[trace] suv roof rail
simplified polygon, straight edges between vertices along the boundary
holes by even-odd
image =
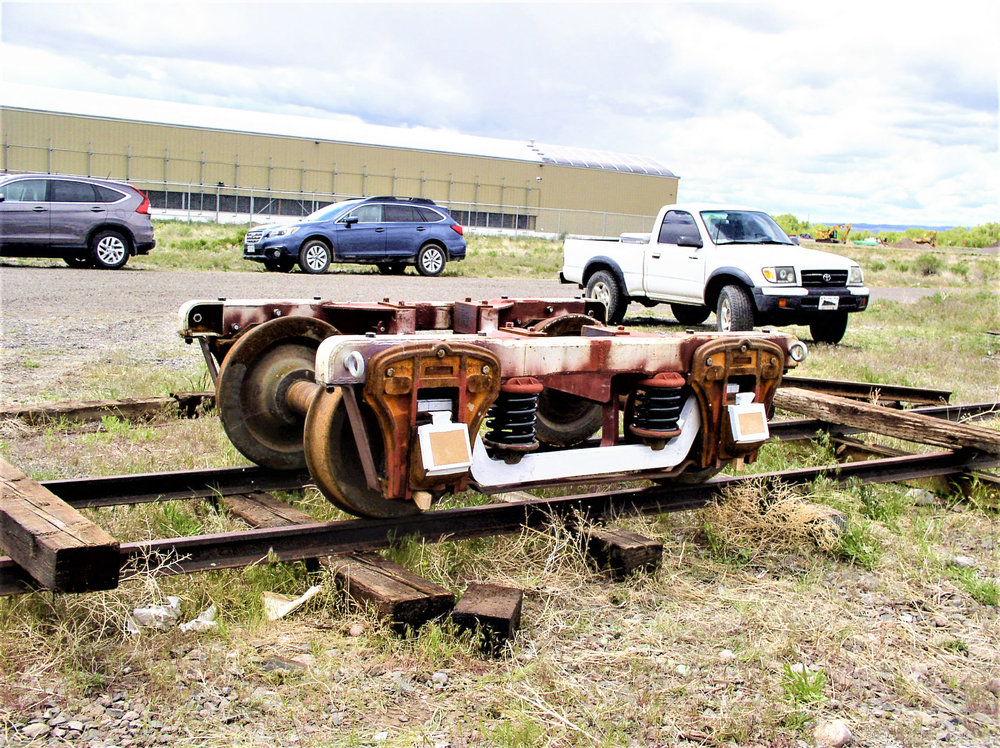
[[[407,202],[432,205],[437,205],[433,200],[427,198],[417,197],[379,196],[364,198],[364,200],[397,201],[400,202]]]

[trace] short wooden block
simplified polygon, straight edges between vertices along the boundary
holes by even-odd
[[[661,543],[626,530],[611,528],[591,528],[585,533],[586,549],[587,554],[598,568],[608,570],[617,578],[622,578],[635,571],[655,571],[659,566],[662,559],[663,547]]]
[[[523,602],[523,591],[491,584],[470,584],[465,593],[451,612],[451,618],[459,629],[481,632],[483,636],[483,648],[489,651],[495,651],[511,640],[519,629]]]
[[[357,603],[371,607],[381,616],[388,618],[397,631],[404,631],[406,627],[416,628],[450,610],[454,604],[454,595],[442,587],[418,576],[404,568],[375,554],[364,553],[330,557],[327,565],[347,595]]]
[[[0,460],[0,547],[43,588],[61,592],[81,592],[117,588],[122,565],[125,560],[115,539],[72,507],[5,461]]]

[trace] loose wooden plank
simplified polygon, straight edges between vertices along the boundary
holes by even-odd
[[[61,592],[80,592],[115,588],[118,584],[121,568],[125,560],[115,539],[72,507],[7,462],[0,461],[0,547],[43,588]]]
[[[36,425],[59,420],[82,422],[99,421],[108,415],[131,420],[146,420],[162,415],[173,417],[195,417],[199,410],[214,407],[214,392],[185,392],[163,397],[137,398],[126,398],[115,400],[85,401],[71,401],[0,408],[0,420],[7,419],[19,420],[32,425]]]
[[[220,497],[219,501],[227,511],[245,521],[253,527],[278,527],[294,524],[306,524],[316,522],[315,518],[303,511],[264,492],[253,492],[248,494]]]
[[[810,392],[797,388],[781,388],[775,394],[774,403],[776,407],[832,423],[852,426],[899,439],[949,448],[971,448],[991,454],[1000,454],[1000,433],[980,426],[952,422],[913,412],[887,409],[879,406],[830,395]]]
[[[454,606],[454,595],[442,587],[418,576],[399,565],[372,553],[353,553],[329,558],[328,566],[347,595],[360,605],[371,607],[379,615],[390,619],[395,630],[402,632],[408,627],[417,628],[430,620],[448,612]]]
[[[523,602],[523,592],[517,589],[491,584],[471,583],[449,616],[459,629],[479,632],[483,636],[482,646],[485,651],[496,652],[515,636],[520,626]]]
[[[614,528],[599,528],[595,527],[587,530],[584,534],[586,553],[598,568],[608,570],[616,578],[622,578],[635,571],[655,571],[662,561],[663,544],[630,531]]]

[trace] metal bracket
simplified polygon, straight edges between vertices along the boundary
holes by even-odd
[[[368,488],[374,491],[382,491],[379,482],[370,446],[368,432],[361,413],[356,394],[355,387],[351,385],[343,385],[341,388],[343,401],[346,408]]]

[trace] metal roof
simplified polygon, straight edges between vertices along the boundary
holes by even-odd
[[[0,88],[0,106],[49,113],[287,137],[515,160],[641,174],[676,177],[669,169],[650,158],[619,153],[483,137],[424,127],[392,127],[369,124],[354,116],[332,113],[321,117],[278,114],[39,87],[5,83]]]

